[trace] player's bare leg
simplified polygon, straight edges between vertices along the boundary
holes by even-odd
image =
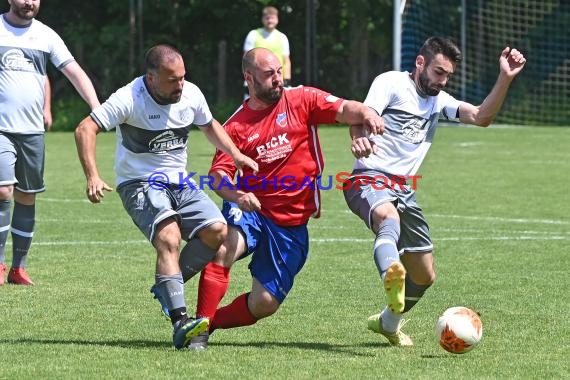
[[[249,296],[248,301],[248,307],[250,312],[255,318],[260,319],[270,316],[276,312],[279,308],[280,304],[276,298],[263,287],[263,286],[257,279],[253,278],[252,281],[252,290]]]

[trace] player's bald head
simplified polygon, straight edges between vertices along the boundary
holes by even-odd
[[[249,90],[250,97],[256,102],[260,103],[264,106],[276,103],[281,97],[283,91],[282,72],[281,74],[282,67],[281,63],[275,54],[269,50],[264,48],[255,48],[244,54],[242,61],[242,66],[243,74]]]
[[[277,56],[271,51],[265,48],[254,48],[245,53],[242,60],[242,72],[244,73],[253,71],[254,68],[259,67],[263,63],[277,63],[280,67],[280,62]]]
[[[161,44],[152,47],[146,52],[145,57],[145,63],[146,71],[157,71],[160,67],[173,62],[177,60],[182,60],[182,56],[179,50],[174,47],[170,45],[165,44]]]

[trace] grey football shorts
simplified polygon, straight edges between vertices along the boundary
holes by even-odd
[[[180,226],[182,239],[189,240],[201,229],[216,222],[227,223],[216,204],[210,199],[206,193],[199,189],[179,188],[178,184],[168,184],[161,188],[152,187],[145,181],[130,181],[119,184],[117,191],[127,212],[137,227],[141,230],[148,240],[152,242],[155,236],[156,228],[159,223],[169,218],[175,218]]]
[[[399,214],[401,231],[398,243],[398,249],[401,254],[405,252],[430,252],[434,249],[429,233],[429,228],[421,209],[417,203],[414,190],[408,185],[404,185],[402,189],[399,185],[394,185],[390,175],[378,171],[361,169],[353,171],[343,191],[345,199],[351,211],[362,219],[369,229],[371,226],[371,219],[373,210],[380,205],[391,201],[396,207]]]
[[[37,193],[45,191],[45,186],[43,177],[44,173],[45,157],[45,143],[43,134],[11,134],[0,131],[0,186],[14,185],[17,190],[26,193]]]

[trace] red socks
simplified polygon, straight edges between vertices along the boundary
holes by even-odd
[[[236,327],[246,326],[254,324],[257,320],[250,312],[247,303],[249,293],[246,293],[239,296],[230,304],[217,310],[213,319],[210,320],[210,333],[219,328],[224,329]]]
[[[210,319],[210,333],[219,328],[223,329],[235,327],[246,326],[254,324],[257,320],[250,312],[247,303],[249,293],[242,294],[236,298],[233,302],[226,306],[218,309],[219,304],[226,293],[229,283],[229,277],[230,269],[210,262],[206,266],[202,271],[199,284],[196,315],[200,317],[206,317]]]
[[[214,263],[210,262],[204,268],[201,273],[199,283],[196,315],[200,317],[207,317],[212,321],[218,307],[228,288],[230,269]]]

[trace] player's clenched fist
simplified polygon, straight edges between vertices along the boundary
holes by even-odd
[[[253,193],[245,193],[238,198],[236,203],[241,210],[246,212],[259,211],[261,208],[261,203]]]
[[[506,47],[502,52],[499,60],[500,64],[500,68],[503,73],[510,77],[516,76],[522,69],[526,63],[526,59],[522,53],[516,49],[511,49],[510,47]]]

